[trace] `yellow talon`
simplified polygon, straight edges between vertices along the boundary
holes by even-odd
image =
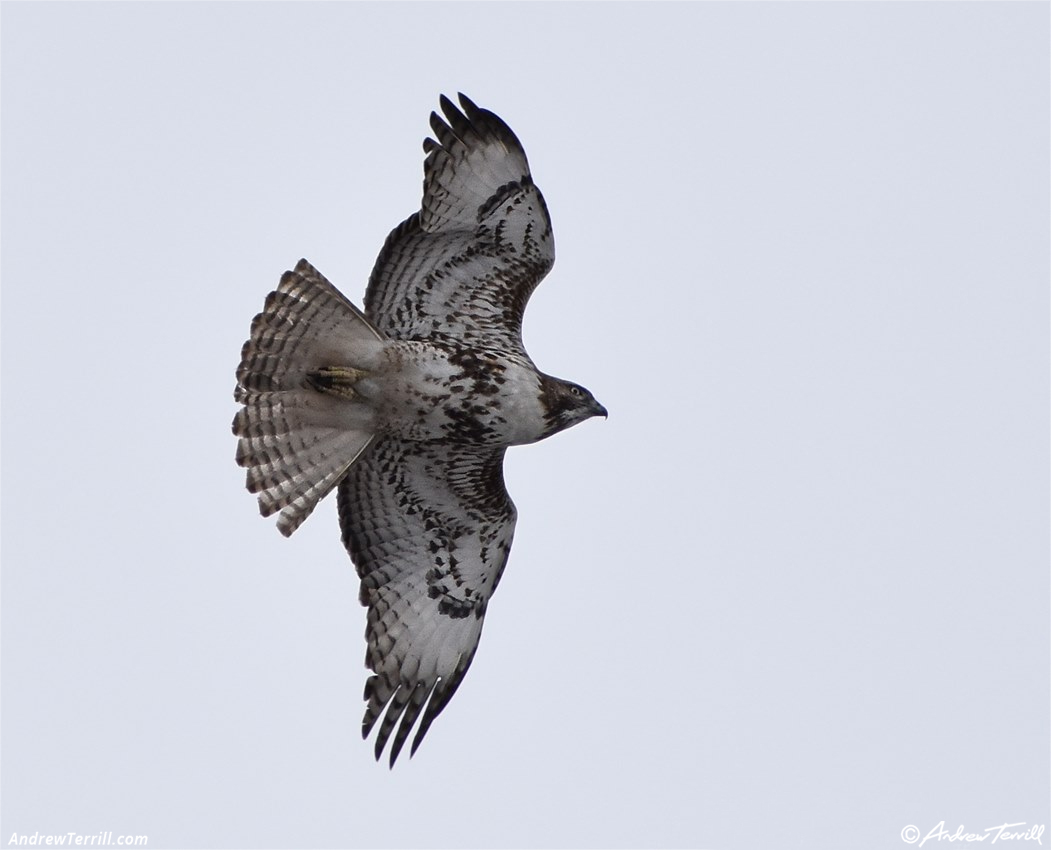
[[[368,374],[365,371],[346,366],[330,366],[307,374],[307,380],[312,387],[320,392],[349,399],[358,397],[352,386]]]

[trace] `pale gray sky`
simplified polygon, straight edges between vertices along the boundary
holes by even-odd
[[[0,842],[17,833],[148,834],[150,847],[513,847],[902,848],[902,830],[1049,823],[1049,50],[1048,3],[510,4],[4,4],[2,8],[2,797]],[[471,672],[415,757],[389,772],[360,740],[364,613],[329,501],[288,541],[259,516],[233,459],[234,369],[251,319],[283,271],[305,256],[358,303],[383,238],[418,205],[428,112],[459,89],[505,118],[522,140],[553,217],[559,260],[526,312],[526,343],[540,368],[589,386],[612,414],[508,455],[507,481],[521,514],[514,547]]]

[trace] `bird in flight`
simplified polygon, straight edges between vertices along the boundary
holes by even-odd
[[[422,207],[390,233],[372,271],[361,311],[304,259],[284,275],[253,322],[237,371],[236,457],[265,517],[276,513],[279,532],[290,536],[329,492],[336,488],[342,539],[360,576],[360,600],[367,610],[365,712],[362,727],[364,739],[380,721],[374,749],[378,761],[389,739],[391,768],[417,721],[411,754],[458,688],[477,650],[486,608],[508,560],[517,514],[503,482],[503,458],[508,446],[532,443],[608,411],[582,386],[540,372],[524,349],[521,332],[526,301],[555,261],[552,228],[544,199],[532,179],[522,144],[500,118],[459,94],[459,108],[442,95],[442,116],[429,116],[434,137],[426,140]]]

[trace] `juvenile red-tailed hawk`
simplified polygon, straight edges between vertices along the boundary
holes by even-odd
[[[364,738],[383,714],[375,745],[377,760],[397,725],[389,755],[392,767],[413,725],[420,719],[410,752],[414,753],[432,722],[450,700],[475,656],[486,608],[508,559],[517,513],[504,485],[502,467],[506,447],[538,441],[606,410],[584,388],[539,372],[524,349],[520,330],[527,299],[555,261],[551,225],[543,197],[532,181],[523,147],[504,121],[459,95],[461,109],[442,96],[444,118],[430,114],[435,139],[427,139],[422,207],[388,235],[369,280],[363,314],[304,259],[283,277],[253,321],[237,373],[236,400],[245,406],[234,417],[238,464],[247,468],[247,484],[265,517],[278,512],[277,528],[288,537],[336,485],[342,537],[361,579],[360,602],[368,607],[366,664],[374,672],[365,685]]]

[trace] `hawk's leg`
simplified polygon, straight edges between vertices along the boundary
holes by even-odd
[[[351,400],[355,399],[358,395],[354,389],[354,385],[369,373],[351,367],[334,366],[325,367],[307,374],[307,380],[310,385],[319,392]]]

